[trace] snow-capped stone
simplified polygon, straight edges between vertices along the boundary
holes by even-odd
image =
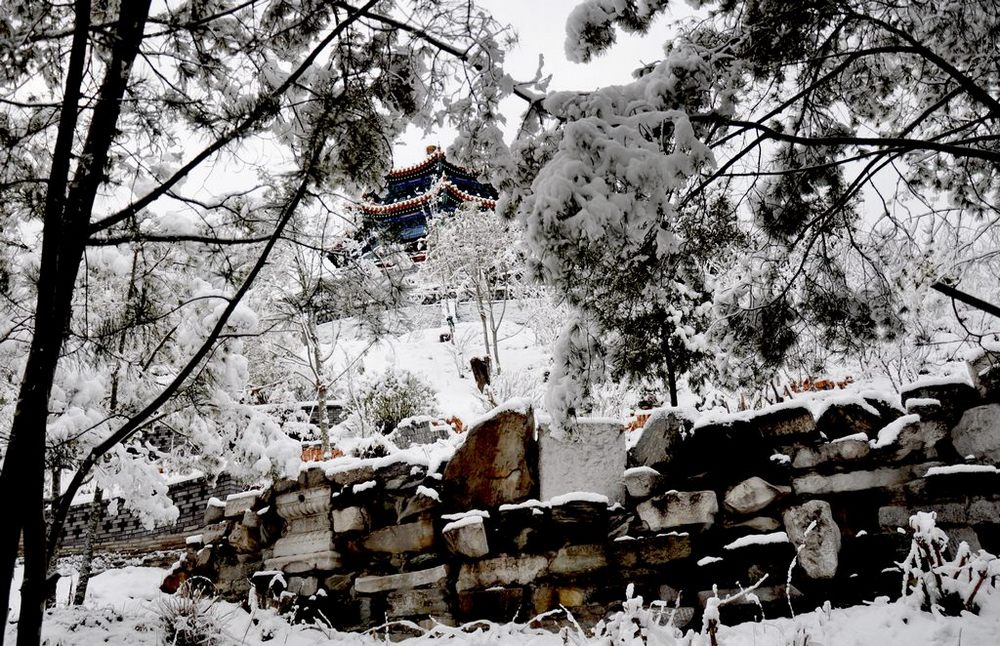
[[[541,500],[548,500],[570,492],[586,491],[604,495],[612,502],[624,502],[625,496],[623,477],[626,465],[626,451],[624,427],[620,422],[609,420],[583,419],[577,421],[570,432],[558,436],[547,426],[539,427],[539,467]]]
[[[629,453],[629,463],[636,466],[659,467],[663,468],[668,465],[676,453],[676,447],[692,424],[690,416],[680,409],[668,408],[654,410],[641,429],[641,435]]]
[[[773,485],[759,477],[754,476],[741,482],[727,491],[724,498],[724,504],[727,509],[736,513],[746,515],[754,513],[763,509],[778,499],[791,493],[791,487]]]
[[[262,492],[258,489],[230,495],[226,498],[224,510],[224,517],[231,520],[241,518],[245,511],[252,509],[256,503]]]
[[[405,522],[416,516],[432,511],[438,507],[440,503],[440,497],[437,491],[423,486],[419,486],[416,491],[416,495],[398,499],[397,508],[397,522]]]
[[[458,509],[496,507],[505,503],[515,503],[537,496],[538,486],[537,448],[533,412],[530,407],[525,410],[502,407],[474,425],[466,434],[465,440],[448,463],[444,473],[445,499]]]
[[[442,530],[442,537],[448,550],[452,553],[472,558],[479,558],[489,553],[489,545],[482,516],[467,516],[449,523]]]
[[[1000,462],[1000,404],[990,404],[972,408],[966,411],[951,431],[951,442],[958,454],[962,456],[973,455],[978,459],[982,459],[995,463]]]
[[[944,409],[959,413],[980,403],[981,399],[979,392],[968,381],[965,375],[922,380],[904,387],[901,392],[900,397],[905,406],[910,399],[938,399]]]
[[[861,398],[845,398],[841,399],[832,399],[823,406],[816,422],[816,430],[821,436],[830,440],[858,433],[865,433],[870,437],[882,424],[880,417],[877,410]]]
[[[667,529],[689,525],[700,525],[704,528],[710,527],[714,522],[719,509],[716,494],[712,491],[702,491],[686,492],[670,491],[645,501],[637,506],[636,511],[649,530],[655,532]]]
[[[664,478],[657,470],[647,466],[641,466],[632,468],[626,470],[624,474],[624,481],[627,492],[631,498],[641,500],[649,497],[659,488]]]
[[[841,532],[833,517],[829,503],[821,500],[810,500],[801,505],[789,508],[783,516],[786,533],[798,550],[798,562],[807,576],[813,579],[832,579],[836,574],[839,562],[839,554],[841,546]]]
[[[758,430],[763,437],[773,442],[788,442],[811,438],[816,435],[816,421],[808,407],[801,404],[779,404],[762,411],[751,418],[751,422]]]

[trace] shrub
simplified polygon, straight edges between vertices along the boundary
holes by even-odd
[[[224,643],[224,623],[218,614],[215,604],[215,598],[206,592],[206,584],[209,588],[212,584],[202,577],[196,577],[185,582],[174,595],[162,597],[158,605],[158,615],[163,643],[170,646],[219,646]]]
[[[384,435],[392,432],[403,419],[418,415],[436,415],[437,411],[434,391],[431,386],[412,373],[406,371],[396,372],[389,369],[380,378],[364,387],[350,405],[351,412],[359,416],[365,427],[371,428]]]

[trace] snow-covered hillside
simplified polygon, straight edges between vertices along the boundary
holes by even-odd
[[[470,358],[486,354],[481,322],[465,308],[458,309],[461,317],[455,325],[454,342],[441,341],[441,335],[449,332],[444,313],[439,306],[417,306],[403,309],[393,327],[396,333],[388,335],[373,344],[363,335],[341,323],[333,322],[320,325],[321,342],[334,349],[332,374],[340,374],[350,366],[360,370],[360,377],[376,376],[388,369],[409,371],[428,382],[436,393],[439,411],[444,417],[457,416],[466,421],[480,416],[490,408],[477,390],[469,365]],[[548,320],[545,312],[535,301],[509,302],[498,336],[501,365],[500,374],[493,379],[498,398],[526,397],[537,398],[542,392],[550,355],[543,338],[558,334],[557,322]],[[337,385],[343,393],[347,388],[342,379]]]

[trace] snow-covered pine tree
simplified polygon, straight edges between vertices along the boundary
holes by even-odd
[[[924,292],[943,277],[961,278],[978,259],[972,249],[997,215],[998,118],[997,6],[992,2],[937,3],[918,0],[889,4],[864,0],[811,0],[802,4],[770,0],[697,2],[698,19],[671,20],[663,60],[640,67],[630,81],[589,92],[556,92],[532,102],[527,136],[513,146],[511,158],[498,153],[505,195],[498,208],[524,222],[537,273],[569,297],[582,317],[563,342],[562,373],[550,402],[565,413],[587,388],[567,383],[604,374],[592,357],[611,358],[611,369],[621,369],[612,351],[621,326],[646,314],[625,307],[618,322],[597,317],[600,302],[587,293],[586,272],[618,257],[643,259],[662,270],[634,272],[635,288],[680,320],[671,338],[681,339],[686,326],[702,334],[693,348],[710,343],[715,381],[737,385],[772,373],[778,367],[861,352],[884,343],[897,343],[911,317],[900,303],[895,276],[919,277]],[[572,12],[567,25],[567,57],[584,63],[613,45],[617,30],[645,32],[667,11],[668,2],[585,0]],[[964,258],[954,258],[936,274],[906,272],[885,252],[887,238],[904,241],[917,218],[960,229]],[[699,232],[718,232],[725,240],[706,249],[683,226],[688,218],[699,222]],[[684,299],[701,291],[695,302],[713,302],[711,310],[683,310]],[[644,342],[650,354],[672,347]]]
[[[220,455],[225,433],[242,432],[237,448],[257,457],[251,464],[269,469],[265,444],[247,440],[261,430],[229,389],[246,376],[238,344],[257,322],[242,302],[294,214],[317,200],[319,192],[377,182],[391,165],[389,143],[409,124],[427,125],[450,118],[459,124],[474,117],[479,105],[447,106],[438,101],[443,87],[502,88],[487,94],[497,99],[510,89],[500,70],[502,29],[466,2],[418,3],[398,18],[387,3],[365,2],[225,2],[190,0],[151,8],[148,1],[109,3],[75,2],[7,3],[0,10],[0,117],[5,139],[0,152],[0,228],[12,243],[3,245],[3,292],[16,297],[1,306],[3,353],[11,355],[4,415],[9,424],[0,488],[10,501],[0,535],[0,580],[10,581],[21,537],[26,556],[18,644],[38,644],[46,575],[70,500],[95,469],[117,468],[121,483],[147,471],[146,461],[132,459],[122,445],[165,414],[185,416],[184,391],[212,401],[214,419],[190,416],[183,427],[200,445],[197,456]],[[142,386],[131,391],[136,409],[114,415],[106,408],[115,360],[92,364],[102,340],[87,324],[87,262],[107,248],[127,260],[142,246],[155,299],[179,281],[184,285],[165,300],[150,302],[125,333],[129,339],[159,329],[144,317],[177,323],[157,339],[136,339],[134,355],[120,358]],[[89,445],[47,525],[43,509],[46,433],[53,398],[66,405],[60,419],[91,423]],[[217,171],[236,158],[234,188],[216,187]],[[10,589],[3,585],[0,602],[5,617]],[[104,354],[116,355],[111,341]]]

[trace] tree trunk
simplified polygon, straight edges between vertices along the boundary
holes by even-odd
[[[501,366],[499,357],[499,353],[497,335],[499,325],[495,323],[493,305],[492,300],[488,304],[489,323],[492,334],[492,338],[493,356],[495,372],[498,376],[501,372]]]
[[[481,321],[484,338],[485,356],[491,357],[491,349],[488,319],[486,311],[484,296],[481,284],[477,277],[475,284],[475,294],[478,313]]]
[[[308,344],[312,346],[312,357],[313,369],[316,381],[318,425],[320,432],[322,459],[329,459],[331,455],[331,450],[329,438],[329,422],[327,412],[327,400],[328,388],[323,375],[323,362],[318,331],[314,314],[309,313],[305,324]]]
[[[57,503],[62,490],[61,481],[61,466],[57,464],[51,468],[50,499],[51,508],[54,509]],[[52,584],[49,588],[49,593],[46,600],[46,608],[54,608],[56,604],[56,586]],[[52,581],[57,581],[58,577],[58,572],[55,559],[50,559],[51,562],[48,573],[47,580]]]
[[[90,506],[88,526],[76,590],[73,599],[73,605],[81,606],[84,602],[91,575],[96,537],[104,509],[103,500],[103,491],[99,486],[95,486],[94,496]]]
[[[46,263],[57,250],[54,240],[63,211],[86,54],[88,33],[90,25],[90,4],[88,0],[76,0],[74,7],[75,22],[59,125],[47,187],[44,218],[46,234],[43,238],[42,260],[36,311],[36,329],[24,374],[0,479],[0,491],[10,504],[0,534],[0,646],[4,641],[10,597],[10,587],[18,551],[18,542],[33,504],[41,510],[41,496],[32,500],[32,486],[44,478],[44,433],[48,400],[58,349],[50,347],[47,353],[36,349],[40,324],[45,341],[61,343],[61,334],[52,340],[50,315],[58,313],[51,291],[56,281],[53,270],[46,271]],[[33,466],[40,469],[35,478],[30,477]],[[39,382],[27,382],[28,377],[37,378]],[[33,579],[24,581],[29,585],[38,574],[33,572]],[[39,454],[43,458],[40,466],[36,461]]]
[[[674,407],[678,406],[678,399],[676,378],[676,374],[673,360],[673,356],[668,344],[666,355],[666,375],[670,399],[670,405]]]
[[[72,183],[68,179],[90,17],[90,2],[78,0],[75,7],[76,23],[59,128],[46,197],[34,332],[24,371],[10,435],[10,442],[0,479],[0,492],[19,491],[8,517],[0,546],[0,581],[13,570],[19,532],[23,532],[25,563],[17,646],[33,646],[39,643],[46,591],[46,577],[51,554],[47,550],[44,512],[45,432],[48,414],[48,402],[62,343],[69,328],[75,284],[85,246],[90,217],[98,189],[103,181],[111,144],[116,136],[122,98],[141,39],[151,0],[137,0],[122,4],[114,32],[115,40]],[[7,589],[0,599],[5,626],[9,593]]]

